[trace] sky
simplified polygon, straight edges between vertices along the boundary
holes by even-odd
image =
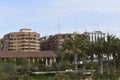
[[[117,36],[120,36],[120,0],[0,0],[0,38],[1,38],[6,34],[12,32],[16,32],[20,30],[22,28],[29,28],[36,32],[40,33],[41,37],[43,36],[52,35],[59,33],[72,33],[77,31],[78,32],[82,33],[86,31],[90,32],[95,31],[101,31],[105,33],[108,33],[113,34]]]

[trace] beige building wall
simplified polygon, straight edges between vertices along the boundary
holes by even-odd
[[[31,29],[22,29],[18,32],[12,32],[5,35],[4,38],[0,39],[0,45],[1,43],[0,47],[0,50],[3,51],[40,51],[40,34],[35,32],[32,32]]]
[[[61,45],[65,39],[69,38],[74,36],[74,34],[56,34],[58,35],[53,35],[40,38],[41,43],[40,41],[41,45],[40,44],[41,50],[49,50],[47,51],[51,50],[54,51],[60,48],[61,46]]]

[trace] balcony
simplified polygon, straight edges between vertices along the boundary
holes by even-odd
[[[30,43],[21,43],[21,45],[30,45]]]

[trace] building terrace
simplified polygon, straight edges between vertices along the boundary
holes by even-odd
[[[43,63],[47,66],[50,65],[54,62],[56,62],[57,55],[53,53],[55,52],[52,51],[41,51],[37,52],[0,52],[0,58],[4,60],[5,61],[8,59],[14,59],[15,62],[18,58],[26,58],[27,59],[29,64],[33,63],[33,65],[35,61],[37,61],[41,60],[43,62],[45,62]]]

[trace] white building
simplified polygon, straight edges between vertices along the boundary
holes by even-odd
[[[100,32],[102,31],[95,31],[91,32],[84,32],[84,34],[88,35],[90,40],[90,41],[94,41],[94,42],[99,38],[105,37],[106,35],[107,34]]]

